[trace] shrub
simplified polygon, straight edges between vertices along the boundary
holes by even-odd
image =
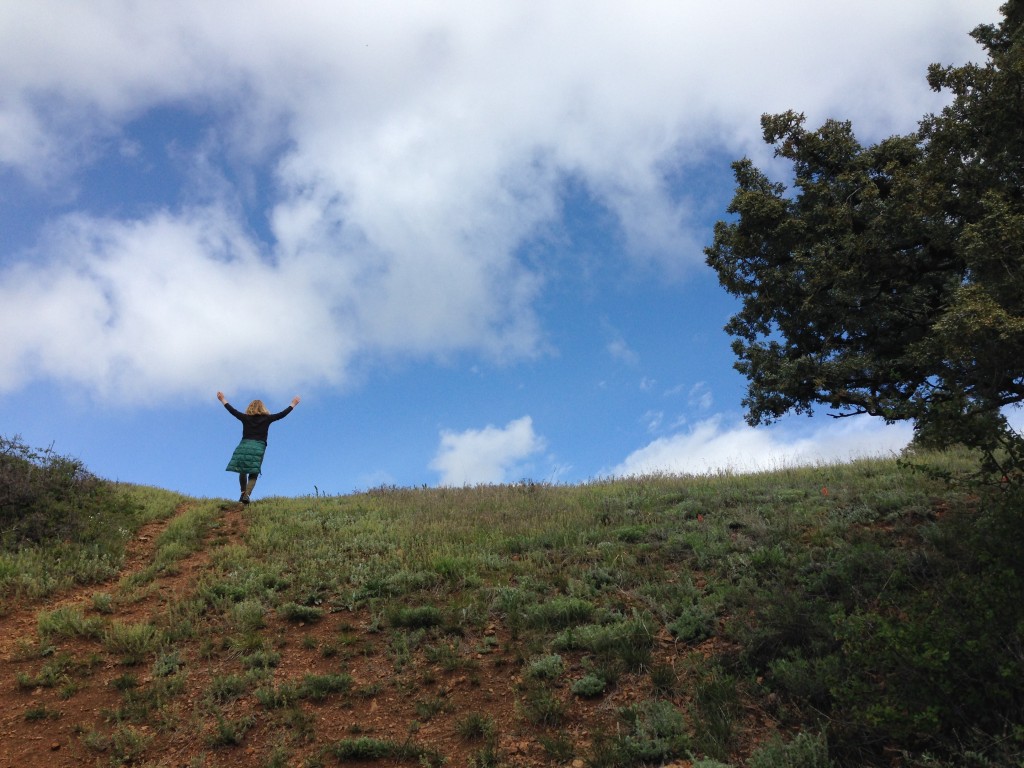
[[[64,607],[48,611],[40,612],[37,619],[37,630],[41,639],[48,640],[59,638],[68,638],[83,637],[96,638],[102,633],[103,621],[96,617],[86,618],[80,609],[72,607]]]
[[[394,741],[362,737],[353,739],[343,739],[328,746],[324,751],[339,760],[378,760],[382,759],[405,760],[419,760],[421,765],[434,768],[443,764],[443,758],[435,752],[407,742],[401,743]]]
[[[24,714],[24,719],[29,722],[37,722],[48,718],[53,719],[59,719],[60,713],[49,709],[44,705],[36,705],[28,708]]]
[[[534,596],[522,589],[514,587],[497,587],[494,593],[494,610],[503,616],[514,638],[518,637],[519,631],[525,621],[526,612],[533,603]]]
[[[451,710],[451,703],[443,696],[437,696],[419,700],[415,703],[414,707],[417,717],[420,721],[428,721],[436,715]]]
[[[551,691],[545,688],[534,688],[527,691],[522,707],[524,715],[529,722],[535,725],[548,726],[557,726],[563,722],[567,713],[567,707]]]
[[[157,655],[152,667],[152,673],[154,677],[167,677],[176,673],[180,668],[184,666],[184,662],[179,651],[171,649],[162,652]]]
[[[35,680],[35,685],[50,688],[65,684],[70,681],[70,674],[74,666],[74,659],[68,653],[61,653],[43,665]]]
[[[536,659],[527,666],[526,673],[526,677],[537,680],[554,680],[562,674],[565,668],[561,655],[553,654]]]
[[[324,616],[325,612],[322,608],[311,606],[302,605],[294,602],[288,602],[279,607],[278,612],[281,617],[292,622],[308,622],[310,623],[318,621]]]
[[[1013,726],[1024,721],[1024,656],[1020,649],[1021,628],[1024,624],[1024,573],[1020,568],[1019,542],[1024,535],[1024,521],[1017,492],[1011,491],[990,502],[983,515],[953,515],[936,533],[937,551],[932,559],[933,576],[927,582],[901,595],[898,605],[862,608],[836,620],[836,637],[842,642],[840,672],[829,681],[835,711],[829,734],[834,755],[843,759],[865,759],[863,745],[886,740],[907,744],[936,755],[956,754],[965,749],[986,749],[988,743],[1005,742],[1024,749],[1024,732]],[[963,742],[967,723],[973,732],[968,743]]]
[[[255,694],[257,700],[264,708],[275,709],[290,706],[301,698],[298,686],[290,682],[284,682],[278,687],[267,685],[256,689]]]
[[[500,759],[499,753],[496,744],[492,742],[488,742],[471,756],[468,764],[469,768],[500,768],[503,764]]]
[[[226,746],[235,746],[241,744],[247,731],[252,728],[256,721],[251,715],[232,720],[217,712],[215,716],[216,721],[212,730],[207,736],[207,743],[211,746],[217,747]]]
[[[592,620],[595,612],[595,607],[590,601],[567,597],[559,597],[547,602],[530,606],[525,612],[525,621],[527,625],[535,628],[560,629],[586,623]]]
[[[57,454],[51,449],[33,449],[25,445],[18,436],[11,438],[0,436],[0,544],[11,548],[27,542],[37,543],[46,540],[80,538],[90,524],[90,519],[97,510],[109,511],[124,503],[113,490],[113,486],[88,472],[81,461]]]
[[[127,725],[118,725],[111,734],[111,752],[115,759],[125,764],[129,764],[139,761],[154,738],[142,729],[136,729]]]
[[[571,688],[573,694],[582,698],[594,698],[601,695],[604,691],[607,685],[606,681],[603,678],[593,674],[589,674],[574,682]]]
[[[753,592],[747,598],[758,603],[754,625],[738,628],[738,639],[744,646],[744,654],[758,669],[763,669],[770,660],[796,652],[809,656],[832,651],[835,645],[830,618],[829,603],[797,589],[780,588],[769,600]]]
[[[457,669],[471,667],[476,663],[471,660],[462,657],[458,641],[451,643],[444,642],[427,646],[423,649],[424,659],[432,664],[438,664],[446,671],[450,672]]]
[[[827,711],[831,704],[830,686],[840,677],[840,659],[838,655],[830,655],[807,660],[801,657],[776,659],[769,664],[769,679],[773,688],[794,700],[810,704],[821,711]]]
[[[541,734],[538,739],[545,752],[552,760],[558,764],[569,764],[575,755],[575,747],[570,737],[562,731],[553,735]]]
[[[111,653],[121,656],[123,665],[134,665],[140,663],[149,654],[155,651],[161,639],[161,632],[151,624],[143,623],[129,624],[114,620],[103,635],[103,646]]]
[[[829,758],[827,742],[823,734],[816,734],[801,732],[788,742],[776,738],[753,752],[748,761],[748,768],[831,768],[833,764]]]
[[[387,617],[389,622],[393,627],[414,628],[426,628],[440,625],[444,620],[440,610],[432,606],[420,606],[418,607],[401,607],[390,610]]]
[[[242,662],[247,669],[254,670],[258,669],[265,670],[279,666],[281,655],[278,651],[260,650],[256,650],[243,656]]]
[[[644,615],[606,625],[591,624],[569,629],[558,635],[552,643],[554,650],[588,650],[602,657],[620,660],[630,669],[640,669],[649,662],[654,641],[654,621],[648,616]]]
[[[635,705],[619,709],[619,715],[623,728],[614,737],[598,736],[593,746],[593,755],[588,764],[597,768],[623,768],[648,763],[661,763],[687,753],[690,747],[683,716],[671,703],[660,700],[648,700]]]
[[[695,685],[690,709],[696,730],[696,746],[704,753],[712,757],[722,759],[727,757],[734,740],[734,720],[740,715],[740,703],[736,680],[715,665],[701,673]]]
[[[654,692],[661,694],[671,695],[676,693],[679,686],[679,677],[675,666],[670,663],[660,663],[652,665],[650,672],[651,681]]]
[[[678,641],[685,642],[697,643],[713,635],[715,615],[703,607],[698,605],[683,610],[668,626],[669,630]]]
[[[495,727],[493,719],[490,716],[475,712],[468,715],[457,723],[456,731],[460,737],[468,741],[474,741],[486,739],[490,739],[495,733]]]
[[[214,701],[220,703],[227,703],[237,699],[246,693],[250,686],[250,682],[245,676],[237,674],[213,676],[208,690],[210,698]]]
[[[258,600],[249,598],[233,605],[230,612],[232,621],[240,632],[250,632],[261,629],[265,626],[265,606]]]
[[[113,598],[111,594],[104,592],[98,592],[92,595],[92,603],[93,609],[100,613],[109,614],[114,611]]]
[[[303,698],[322,702],[329,694],[351,690],[352,678],[347,674],[328,674],[324,675],[308,674],[303,677],[297,693]]]

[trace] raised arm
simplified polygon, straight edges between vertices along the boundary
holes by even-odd
[[[291,401],[291,405],[293,408],[298,405],[300,401],[300,397],[299,396],[295,396]]]
[[[226,404],[227,402],[226,398],[223,392],[219,391],[217,393],[217,398],[222,404]]]

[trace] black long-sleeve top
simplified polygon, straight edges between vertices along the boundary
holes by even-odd
[[[239,411],[225,401],[224,407],[243,424],[243,430],[242,439],[258,440],[266,443],[267,441],[270,424],[287,416],[294,408],[290,405],[279,413],[266,415],[250,415]]]

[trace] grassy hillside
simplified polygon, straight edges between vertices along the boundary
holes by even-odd
[[[1024,528],[1019,492],[936,479],[937,471],[956,477],[970,466],[964,455],[935,453],[909,462],[882,460],[743,476],[652,477],[564,487],[529,483],[461,489],[380,488],[352,495],[262,499],[245,509],[217,500],[188,500],[150,488],[120,488],[119,527],[96,526],[95,541],[10,544],[0,563],[5,622],[21,621],[0,685],[19,733],[59,733],[56,750],[85,764],[308,766],[334,765],[580,766],[885,766],[1024,765],[1024,575],[1020,545]]]

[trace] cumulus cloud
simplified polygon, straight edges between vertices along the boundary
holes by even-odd
[[[615,476],[626,476],[658,473],[681,474],[705,474],[719,471],[752,472],[819,463],[842,462],[869,456],[887,455],[901,451],[912,439],[912,427],[906,424],[887,425],[871,417],[856,417],[817,424],[809,433],[795,431],[792,426],[752,427],[742,424],[727,424],[722,416],[717,416],[700,422],[688,431],[656,440],[632,453],[609,473]]]
[[[320,275],[301,263],[272,267],[230,216],[214,209],[201,209],[178,215],[158,214],[144,221],[122,222],[69,216],[47,234],[40,261],[18,264],[0,273],[0,327],[14,329],[0,352],[0,388],[12,389],[43,373],[68,382],[84,382],[113,397],[143,400],[168,391],[214,392],[218,382],[241,379],[261,383],[275,383],[274,367],[283,366],[290,376],[308,380],[335,372],[352,352],[351,340],[339,333],[332,314],[332,303],[319,290]],[[296,304],[296,293],[310,299]]]
[[[5,338],[0,389],[9,390],[48,376],[117,396],[186,392],[244,380],[272,388],[300,381],[344,381],[360,355],[438,356],[468,350],[501,359],[523,359],[542,351],[544,335],[533,307],[546,279],[543,268],[517,259],[517,248],[560,215],[560,189],[570,175],[615,217],[623,233],[627,258],[674,278],[702,265],[700,232],[684,175],[712,150],[761,153],[757,119],[762,111],[801,108],[814,120],[855,114],[868,139],[907,129],[938,102],[923,84],[924,69],[939,50],[959,61],[977,54],[965,30],[994,17],[998,1],[870,0],[855,7],[802,0],[780,6],[745,0],[714,3],[490,2],[341,4],[324,1],[284,5],[274,0],[76,3],[39,0],[0,6],[0,166],[45,189],[71,182],[113,146],[133,146],[126,126],[156,107],[202,111],[220,138],[209,151],[261,167],[274,182],[265,210],[242,210],[217,198],[198,208],[183,203],[127,221],[76,213],[57,221],[30,254],[6,254],[0,277],[0,320]],[[269,239],[259,242],[245,223],[251,216],[269,222]],[[630,348],[612,343],[611,354],[629,360]]]
[[[440,485],[457,486],[506,482],[516,479],[521,473],[525,459],[545,449],[545,440],[534,432],[532,420],[528,415],[507,424],[503,429],[489,425],[481,430],[471,429],[462,432],[442,431],[439,449],[429,468],[440,473]]]
[[[496,289],[489,281],[515,281],[515,274],[489,274],[486,266],[468,267],[460,278],[472,284],[462,289],[451,285],[446,299],[410,284],[403,287],[374,283],[373,272],[387,267],[387,259],[354,252],[341,259],[310,249],[300,259],[283,254],[271,260],[231,214],[214,207],[173,214],[162,212],[138,222],[68,216],[50,230],[35,261],[23,261],[0,272],[0,328],[10,329],[0,355],[0,389],[15,389],[38,376],[85,384],[102,394],[123,399],[143,399],[167,392],[207,392],[218,382],[242,381],[284,392],[292,381],[344,383],[351,360],[367,346],[385,352],[438,352],[472,346],[499,354],[520,335],[533,337],[532,315],[515,294],[502,294],[505,303],[485,301]]]

